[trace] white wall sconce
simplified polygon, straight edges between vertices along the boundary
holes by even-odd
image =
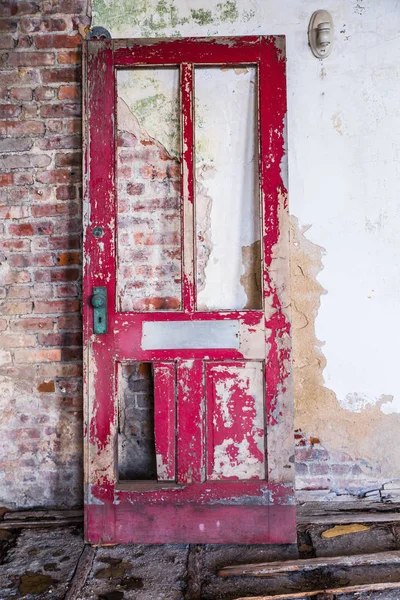
[[[333,42],[334,29],[332,17],[328,11],[322,10],[314,12],[310,20],[308,32],[308,38],[310,47],[314,55],[318,58],[326,58],[331,53]]]

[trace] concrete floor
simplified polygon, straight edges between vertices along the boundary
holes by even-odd
[[[100,547],[84,546],[81,527],[69,526],[49,529],[25,529],[11,532],[0,530],[0,600],[26,599],[31,600],[231,600],[244,596],[279,593],[347,585],[372,581],[400,581],[400,568],[383,565],[372,573],[370,569],[338,569],[334,572],[327,570],[316,573],[301,572],[264,579],[247,577],[221,578],[217,575],[218,569],[229,564],[291,559],[298,556],[298,546],[241,546],[135,545]],[[400,592],[387,592],[340,595],[340,600],[400,600]],[[397,545],[392,529],[384,527],[374,539],[380,549],[394,549]],[[367,550],[362,539],[367,540],[368,531],[353,535],[352,541],[358,536],[358,552]],[[345,553],[345,539],[336,538],[335,554]],[[314,553],[321,556],[315,541]],[[315,532],[315,540],[322,537]],[[329,554],[329,549],[325,547],[323,551]]]

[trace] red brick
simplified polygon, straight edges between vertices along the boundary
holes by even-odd
[[[38,69],[33,69],[29,70],[22,69],[18,70],[16,69],[14,70],[0,71],[0,78],[2,86],[7,86],[18,85],[16,86],[25,85],[38,84],[40,81],[40,73]]]
[[[15,173],[13,176],[13,181],[14,185],[30,185],[34,183],[33,175],[30,173],[24,173],[20,172],[22,173]],[[22,191],[23,194],[26,191]]]
[[[82,367],[79,365],[69,365],[61,363],[56,364],[46,364],[38,365],[38,377],[42,378],[46,378],[71,377],[80,377],[82,374]]]
[[[45,130],[45,126],[43,122],[39,121],[0,121],[0,135],[2,135],[18,137],[34,135],[43,135]]]
[[[128,183],[127,186],[127,193],[130,195],[141,195],[144,191],[145,186],[141,183]]]
[[[35,253],[25,254],[19,253],[10,256],[8,260],[9,266],[16,268],[21,268],[35,266],[46,267],[53,266],[55,262],[55,258],[53,254],[45,253],[47,254],[39,254]]]
[[[78,34],[73,35],[57,34],[50,34],[46,35],[44,34],[36,37],[35,40],[35,44],[38,49],[54,49],[75,48],[82,43],[82,37]]]
[[[0,219],[21,219],[29,217],[30,213],[30,208],[26,206],[0,206]]]
[[[73,348],[63,347],[61,350],[62,356],[62,360],[65,361],[82,361],[82,348]]]
[[[55,56],[53,53],[35,52],[15,52],[9,55],[8,62],[8,66],[50,66],[54,65],[55,61]]]
[[[52,249],[61,249],[65,250],[72,249],[80,249],[80,237],[76,235],[70,235],[68,236],[52,236],[49,240],[49,247]]]
[[[13,152],[18,152],[31,150],[34,143],[34,139],[22,138],[0,138],[0,152],[4,152],[8,153]]]
[[[29,317],[10,321],[10,327],[11,331],[29,331],[34,332],[45,331],[49,331],[53,330],[55,321],[51,318],[35,317]]]
[[[47,69],[43,70],[42,75],[42,79],[44,84],[55,83],[60,83],[79,82],[81,77],[81,72],[80,68],[64,67],[65,68],[51,69]]]
[[[66,129],[68,133],[76,133],[81,134],[82,130],[82,121],[79,119],[71,119],[66,122]]]
[[[40,13],[40,3],[24,0],[3,0],[3,10],[8,7],[11,16],[19,16]]]
[[[30,288],[31,293],[31,297],[35,299],[35,301],[42,300],[42,299],[49,300],[54,297],[53,287],[50,285],[38,283],[35,282]],[[47,269],[42,269],[41,272],[47,273],[51,270]]]
[[[72,100],[79,99],[80,97],[80,89],[78,86],[70,85],[65,85],[60,87],[58,91],[58,98],[61,100]]]
[[[68,214],[75,215],[78,211],[78,205],[75,203],[62,203],[58,204],[44,204],[40,206],[32,206],[32,216],[36,217],[55,216],[63,214]]]
[[[74,186],[70,186],[64,185],[66,186],[58,186],[56,190],[56,195],[57,199],[62,200],[70,200],[76,199],[76,187]]]
[[[29,301],[30,302],[24,301],[20,301],[18,302],[5,302],[2,307],[3,314],[14,315],[12,314],[24,315],[32,312],[33,306],[33,302]]]
[[[27,283],[31,281],[31,276],[28,271],[18,270],[9,270],[3,277],[3,282],[5,285],[12,284],[18,284]]]
[[[3,168],[8,170],[26,168],[45,167],[49,165],[51,161],[50,156],[43,154],[28,153],[30,154],[10,154],[7,156],[0,156],[0,160]]]
[[[43,222],[37,222],[21,224],[9,224],[8,231],[10,235],[22,236],[41,235],[47,235],[52,233],[53,229],[53,224],[49,221]]]
[[[48,14],[60,13],[71,14],[78,14],[85,13],[87,9],[87,5],[86,0],[43,0],[42,5],[42,9],[43,13]]]
[[[53,381],[49,381],[47,382],[43,382],[38,385],[38,391],[42,393],[50,393],[55,392],[55,382]]]
[[[66,332],[60,333],[39,334],[38,339],[38,344],[45,346],[81,346],[82,342],[82,336],[80,332]]]
[[[136,245],[175,245],[179,243],[179,236],[175,231],[170,233],[134,233],[133,237]]]
[[[25,49],[29,49],[32,47],[33,41],[31,36],[27,35],[20,35],[18,38],[17,44],[16,48],[19,50]]]
[[[14,39],[12,35],[10,34],[2,34],[0,37],[0,49],[13,49],[14,47]]]
[[[81,256],[79,252],[62,252],[57,258],[57,264],[60,266],[76,265],[81,264]]]
[[[59,120],[47,120],[46,127],[46,132],[49,133],[62,133],[64,128],[63,127],[63,122]]]
[[[61,349],[53,348],[51,349],[41,349],[39,350],[35,349],[27,350],[23,349],[14,351],[14,355],[16,364],[27,363],[35,363],[52,362],[56,362],[61,360]]]
[[[51,100],[55,97],[56,90],[55,88],[47,87],[37,87],[34,92],[35,98],[36,100],[41,101]]]
[[[59,64],[80,64],[81,60],[81,53],[79,48],[78,50],[68,51],[59,52],[57,55],[57,60]]]
[[[9,186],[11,186],[13,183],[13,178],[12,174],[8,173],[6,174],[0,174],[0,187]]]
[[[47,105],[43,105],[40,109],[40,113],[42,117],[47,118],[66,118],[78,116],[81,114],[81,104],[49,104]]]
[[[20,106],[15,105],[11,104],[0,104],[0,118],[5,119],[18,117],[21,113],[22,110]]]
[[[4,334],[0,336],[0,347],[8,349],[9,348],[32,347],[36,346],[36,335],[26,335],[16,334],[12,335]]]
[[[8,286],[7,293],[7,298],[10,299],[25,299],[30,298],[30,294],[31,288],[30,286]]]
[[[68,153],[65,152],[61,153],[57,153],[55,157],[55,163],[56,167],[71,167],[80,166],[82,163],[82,156],[81,152],[70,152]]]
[[[61,298],[73,298],[78,297],[79,294],[77,286],[73,284],[64,284],[56,286],[56,295]]]
[[[5,33],[11,32],[15,32],[17,29],[17,21],[13,20],[0,19],[0,33],[7,32]]]
[[[28,88],[21,88],[15,87],[10,90],[10,93],[11,97],[17,100],[22,101],[27,101],[27,102],[32,100],[33,93],[32,89]]]
[[[57,323],[58,321],[58,326],[60,330],[81,330],[82,326],[82,319],[80,315],[66,315],[58,318]]]
[[[34,308],[34,312],[40,314],[63,313],[71,313],[78,312],[80,308],[80,304],[78,300],[69,300],[61,300],[45,302],[44,301],[36,302]]]
[[[40,187],[33,190],[32,191],[32,197],[34,202],[42,202],[53,201],[54,199],[54,194],[55,190],[54,187]]]
[[[82,144],[81,137],[76,135],[65,135],[63,136],[59,136],[48,138],[41,139],[39,142],[39,147],[44,150],[65,149],[72,149],[81,148]]]
[[[60,269],[52,269],[50,272],[50,282],[56,282],[75,281],[79,279],[80,275],[80,270],[73,268],[66,269],[62,268]]]
[[[79,170],[66,170],[61,169],[57,170],[49,170],[40,172],[36,176],[36,180],[41,183],[50,184],[60,184],[65,183],[78,182],[81,180],[81,176]]]
[[[25,33],[30,33],[59,31],[63,31],[67,28],[67,24],[64,18],[47,17],[35,18],[23,17],[20,21],[20,26],[21,30]]]
[[[9,239],[5,240],[0,240],[0,248],[11,251],[29,251],[31,244],[30,240],[24,239]]]

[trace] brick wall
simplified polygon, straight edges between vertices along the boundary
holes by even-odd
[[[1,236],[0,398],[2,417],[0,424],[0,503],[15,506],[53,505],[72,506],[82,502],[81,441],[82,436],[80,283],[81,271],[81,65],[79,25],[87,26],[86,2],[75,0],[3,1],[0,6],[0,62],[1,66],[0,115],[0,196]]]

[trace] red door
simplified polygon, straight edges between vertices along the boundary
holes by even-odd
[[[85,135],[85,242],[84,302],[86,435],[85,474],[86,540],[93,543],[287,543],[295,541],[294,474],[289,320],[287,195],[284,183],[284,121],[286,109],[284,40],[280,36],[206,39],[88,41],[86,52]]]

